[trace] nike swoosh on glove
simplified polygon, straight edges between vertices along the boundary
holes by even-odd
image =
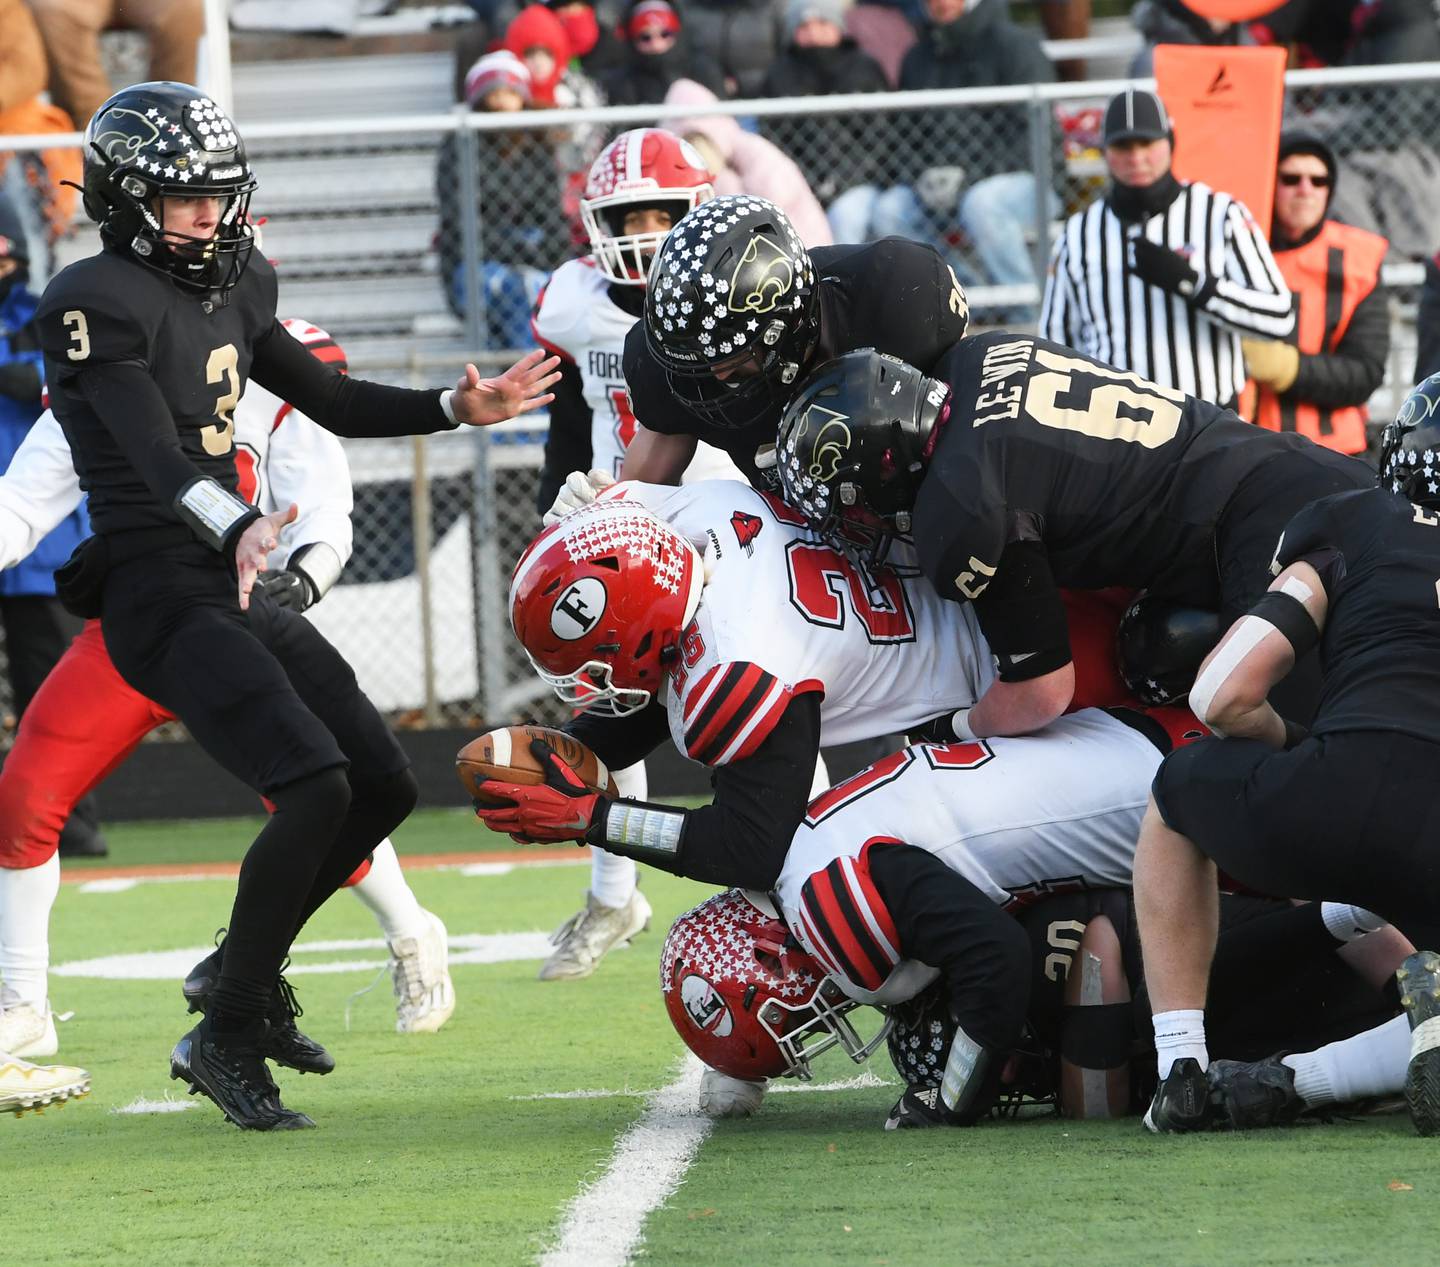
[[[531,740],[531,750],[544,771],[545,781],[538,785],[523,785],[496,779],[483,779],[476,787],[488,797],[502,798],[511,803],[494,806],[476,803],[476,814],[491,830],[508,834],[519,843],[547,843],[584,840],[601,807],[600,802],[610,799],[587,789],[572,769],[542,739]]]

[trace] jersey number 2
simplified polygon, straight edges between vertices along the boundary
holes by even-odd
[[[791,603],[809,623],[840,629],[845,628],[847,603],[864,628],[868,641],[877,644],[905,643],[915,641],[914,619],[901,578],[886,568],[873,573],[863,572],[832,547],[797,540],[787,547]]]
[[[234,344],[227,344],[212,350],[206,364],[206,384],[225,384],[225,388],[216,400],[215,412],[218,422],[199,428],[204,452],[213,456],[225,456],[233,447],[233,435],[234,429],[233,412],[240,399],[241,387],[238,372],[238,354]]]

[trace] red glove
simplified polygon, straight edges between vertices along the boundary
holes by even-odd
[[[492,830],[508,834],[519,843],[583,841],[600,808],[599,802],[609,799],[588,790],[575,773],[544,740],[533,739],[529,747],[544,771],[545,783],[538,785],[522,785],[495,779],[483,779],[477,787],[489,797],[504,798],[512,803],[494,806],[476,801],[476,814]]]

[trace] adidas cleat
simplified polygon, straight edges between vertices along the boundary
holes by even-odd
[[[953,1116],[941,1100],[941,1088],[937,1085],[917,1085],[910,1086],[892,1108],[884,1125],[886,1131],[947,1126],[953,1124]]]
[[[637,887],[623,907],[612,907],[601,904],[588,892],[586,907],[558,929],[551,939],[556,949],[539,971],[539,980],[579,979],[591,975],[604,955],[613,949],[626,945],[638,934],[648,928],[652,913],[649,903]]]
[[[268,1022],[259,1019],[237,1032],[218,1034],[211,1031],[208,1017],[179,1040],[171,1055],[171,1077],[187,1084],[191,1094],[203,1094],[220,1108],[228,1120],[244,1130],[289,1130],[313,1127],[315,1123],[307,1115],[284,1108],[263,1056]]]
[[[83,1098],[90,1091],[90,1076],[84,1069],[61,1065],[37,1065],[0,1051],[0,1112],[9,1112],[19,1116],[30,1110],[40,1113],[48,1106],[63,1106],[68,1100]]]
[[[448,940],[446,927],[437,915],[425,911],[426,928],[419,936],[399,938],[388,944],[391,956],[390,968],[396,1005],[396,1030],[400,1033],[437,1032],[454,1013],[456,998],[448,967]]]
[[[1411,1118],[1418,1133],[1424,1137],[1440,1133],[1440,955],[1432,951],[1421,951],[1406,957],[1396,975],[1402,1003],[1412,1031],[1410,1057],[1405,1080],[1404,1094]]]
[[[1209,1083],[1197,1060],[1191,1056],[1176,1060],[1166,1078],[1159,1083],[1143,1121],[1146,1129],[1155,1133],[1180,1133],[1204,1130],[1210,1126]]]
[[[1210,1089],[1210,1103],[1215,1115],[1215,1125],[1221,1129],[1242,1130],[1290,1125],[1305,1111],[1305,1103],[1295,1090],[1294,1071],[1277,1055],[1255,1062],[1217,1060],[1210,1065],[1206,1075]]]

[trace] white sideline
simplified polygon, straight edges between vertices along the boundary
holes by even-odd
[[[646,1217],[677,1189],[712,1125],[698,1110],[698,1094],[703,1065],[691,1054],[683,1061],[678,1079],[654,1094],[640,1120],[619,1138],[606,1173],[577,1196],[567,1209],[556,1244],[539,1258],[540,1267],[625,1267],[641,1239]]]

